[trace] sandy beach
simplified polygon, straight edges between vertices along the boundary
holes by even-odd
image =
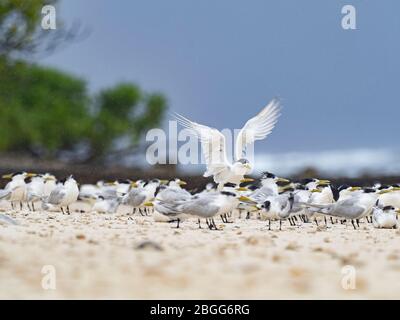
[[[318,227],[314,224],[304,224],[299,227],[290,227],[288,221],[284,223],[282,232],[278,230],[278,223],[274,224],[272,232],[267,230],[266,222],[254,219],[235,219],[234,223],[224,224],[216,217],[220,231],[209,231],[203,222],[203,229],[199,229],[195,219],[184,221],[179,229],[174,228],[175,224],[155,222],[153,217],[136,215],[129,219],[127,208],[121,207],[117,215],[73,212],[70,216],[55,212],[10,212],[3,203],[3,212],[16,220],[18,225],[0,223],[0,298],[35,299],[81,299],[85,298],[104,299],[289,299],[305,298],[320,299],[333,298],[346,299],[369,298],[400,298],[400,230],[375,230],[371,224],[363,223],[359,230],[353,230],[353,226],[336,224],[329,228]],[[42,289],[43,266],[53,266],[56,273],[56,289]],[[346,265],[354,266],[356,273],[356,288],[345,290],[342,285]],[[83,204],[76,204],[73,209],[85,209]]]

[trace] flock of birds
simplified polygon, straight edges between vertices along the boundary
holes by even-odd
[[[280,103],[275,98],[255,116],[247,121],[237,136],[235,144],[235,160],[232,164],[227,160],[225,136],[218,130],[192,121],[176,113],[176,118],[180,124],[199,139],[207,166],[205,177],[213,177],[215,184],[210,184],[203,190],[194,194],[181,187],[186,183],[178,179],[167,181],[157,179],[132,181],[130,180],[107,183],[101,181],[94,185],[87,184],[80,187],[72,176],[59,182],[53,174],[35,174],[23,172],[2,176],[11,180],[0,193],[0,198],[10,201],[12,209],[19,203],[21,210],[25,202],[30,210],[35,210],[35,202],[41,202],[41,210],[60,210],[64,213],[70,213],[70,205],[79,200],[89,203],[93,212],[106,213],[115,213],[121,204],[132,208],[132,213],[147,214],[151,211],[163,216],[169,221],[176,221],[178,228],[181,221],[188,217],[197,217],[200,229],[203,218],[210,229],[219,229],[213,219],[219,215],[226,224],[239,213],[246,212],[247,219],[256,214],[261,220],[268,220],[270,230],[272,221],[279,221],[280,230],[285,219],[293,226],[310,222],[321,223],[322,218],[327,226],[329,219],[332,224],[351,222],[355,230],[359,224],[361,218],[379,228],[396,228],[398,215],[400,208],[400,186],[376,184],[370,187],[359,187],[343,185],[338,188],[326,180],[310,179],[294,182],[278,177],[271,173],[265,172],[257,181],[245,177],[251,172],[252,166],[245,156],[248,146],[259,140],[265,139],[272,131],[280,115]]]
[[[41,210],[50,211],[59,210],[64,214],[70,214],[70,205],[78,201],[82,201],[90,204],[90,212],[115,214],[120,205],[132,208],[125,214],[136,214],[147,215],[152,212],[164,216],[168,222],[177,222],[178,229],[181,221],[191,217],[196,218],[201,229],[201,220],[205,220],[209,229],[218,230],[214,218],[219,216],[224,223],[229,223],[246,213],[246,219],[257,218],[267,222],[270,230],[272,221],[278,221],[281,230],[283,221],[287,221],[293,226],[299,226],[305,223],[343,223],[351,223],[355,230],[359,225],[360,220],[364,219],[377,228],[397,228],[400,209],[400,185],[382,185],[378,183],[370,187],[359,187],[344,185],[337,187],[327,180],[309,179],[293,182],[268,172],[263,173],[260,179],[243,178],[239,184],[227,182],[221,187],[209,182],[204,190],[197,192],[190,192],[183,187],[186,183],[178,178],[170,181],[155,179],[145,181],[141,180],[135,181],[130,180],[107,182],[100,181],[96,184],[85,184],[80,187],[73,177],[58,181],[54,175],[19,172],[2,176],[11,180],[0,193],[0,199],[9,201],[12,211],[19,205],[21,211],[25,205],[30,211]]]

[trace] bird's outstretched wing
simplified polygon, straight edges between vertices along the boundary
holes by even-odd
[[[202,149],[207,167],[207,172],[203,175],[207,177],[215,175],[225,170],[229,169],[230,165],[227,159],[226,152],[226,141],[224,136],[219,130],[203,125],[193,122],[179,114],[174,114],[178,122],[179,123],[193,134],[200,140]]]
[[[261,140],[267,137],[272,131],[280,115],[280,103],[278,99],[273,99],[269,104],[254,117],[248,120],[237,136],[235,148],[235,160],[241,159],[244,155],[247,146],[253,143],[257,140]]]

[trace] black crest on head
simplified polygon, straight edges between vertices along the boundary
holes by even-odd
[[[338,189],[339,192],[346,189],[350,187],[350,186],[346,184],[343,184],[339,186]]]
[[[234,193],[225,191],[222,191],[221,194],[228,196],[234,196],[232,197],[236,196]]]
[[[236,185],[232,183],[228,182],[229,183],[225,183],[224,186],[225,187],[234,187],[232,188],[236,187]]]
[[[312,179],[313,178],[306,178],[301,180],[300,179],[300,183],[304,185],[305,185],[316,180]]]
[[[273,173],[267,172],[263,172],[262,177],[262,179],[272,178],[272,179],[276,177]]]
[[[375,189],[369,188],[365,188],[362,190],[366,193],[374,193],[375,191]]]
[[[383,211],[392,210],[394,210],[394,207],[392,206],[385,206],[384,208],[383,206]]]

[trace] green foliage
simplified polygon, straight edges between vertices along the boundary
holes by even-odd
[[[14,52],[32,51],[43,39],[44,34],[40,28],[40,22],[42,17],[41,10],[44,5],[50,4],[54,5],[57,1],[53,0],[0,0],[0,55],[9,55]]]
[[[79,143],[88,144],[89,148],[87,158],[91,160],[102,160],[107,155],[113,152],[115,141],[122,137],[129,137],[131,142],[127,147],[131,149],[136,146],[144,132],[150,128],[159,124],[166,107],[166,99],[160,94],[145,94],[137,86],[127,83],[117,85],[112,88],[103,90],[93,100],[88,95],[85,81],[54,69],[29,64],[21,61],[11,62],[5,59],[0,59],[0,151],[40,151],[43,156],[52,157],[57,156],[57,152],[63,150],[73,150]]]
[[[141,91],[139,87],[128,83],[121,83],[111,88],[103,90],[96,97],[93,119],[93,124],[90,136],[90,140],[92,148],[92,155],[95,159],[111,150],[113,142],[118,138],[125,136],[130,137],[131,142],[129,146],[134,146],[138,143],[141,136],[145,131],[160,124],[166,105],[166,100],[161,94],[153,94],[147,95]]]
[[[103,90],[93,98],[88,95],[85,81],[69,74],[53,69],[32,64],[15,59],[25,53],[31,55],[39,51],[41,47],[46,51],[52,51],[59,45],[74,39],[76,35],[74,29],[67,31],[57,17],[57,30],[45,31],[40,28],[42,6],[49,4],[55,5],[58,0],[0,0],[0,151],[26,151],[48,157],[56,157],[59,151],[76,150],[77,145],[88,145],[87,160],[103,160],[106,155],[115,152],[115,141],[125,136],[130,142],[125,149],[130,150],[138,144],[140,138],[146,130],[160,123],[166,106],[166,99],[161,94],[146,94],[137,86],[127,83],[119,84],[112,88]]]

